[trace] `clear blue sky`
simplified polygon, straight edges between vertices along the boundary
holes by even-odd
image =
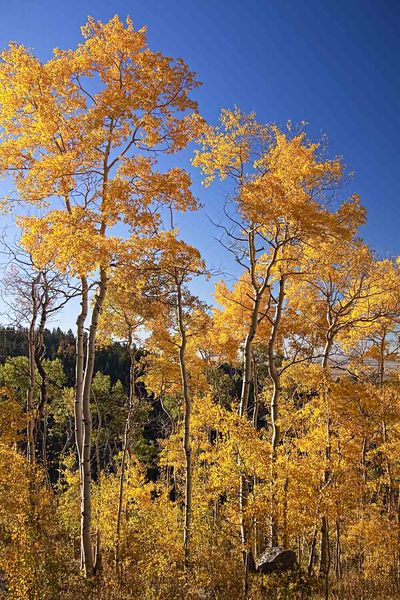
[[[29,46],[45,61],[54,46],[65,48],[75,45],[80,39],[80,27],[89,15],[104,21],[117,14],[123,19],[129,14],[137,27],[147,24],[150,47],[172,56],[182,56],[204,84],[196,93],[201,112],[210,122],[216,122],[221,107],[237,105],[246,110],[255,110],[259,119],[283,124],[290,118],[293,122],[308,121],[310,136],[318,137],[322,131],[328,135],[331,153],[343,155],[346,163],[356,174],[347,192],[358,192],[368,211],[368,223],[362,234],[381,256],[400,254],[400,0],[183,0],[70,0],[60,3],[53,0],[1,0],[0,46],[5,47],[11,39]],[[194,185],[205,205],[203,213],[182,218],[183,237],[200,248],[207,260],[215,266],[229,264],[223,250],[212,239],[217,235],[205,217],[206,213],[216,219],[220,218],[224,189],[218,184],[205,192],[200,186],[200,174],[193,172]],[[209,297],[210,288],[206,288],[204,296]]]

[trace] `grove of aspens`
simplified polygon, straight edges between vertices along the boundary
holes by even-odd
[[[2,216],[19,233],[16,237],[4,229],[1,244],[3,316],[0,332],[0,598],[28,600],[179,600],[394,599],[400,596],[400,384],[399,380],[400,264],[396,257],[380,258],[359,234],[367,216],[357,192],[357,181],[342,158],[332,155],[327,139],[310,139],[306,123],[266,123],[232,103],[213,124],[204,120],[196,101],[197,77],[183,59],[174,59],[149,49],[145,29],[136,29],[131,20],[115,17],[104,23],[89,17],[77,47],[55,51],[45,62],[24,46],[13,42],[0,54],[0,173],[12,191],[0,201]],[[235,269],[227,278],[218,265],[207,265],[197,248],[185,241],[185,229],[177,226],[182,212],[203,211],[202,198],[193,193],[188,167],[197,169],[224,218],[209,225]],[[210,279],[216,284],[212,303],[193,292]],[[51,323],[68,310],[76,329],[66,332]]]

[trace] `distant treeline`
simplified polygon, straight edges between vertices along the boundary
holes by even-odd
[[[76,337],[70,328],[66,333],[59,326],[51,330],[46,328],[44,334],[45,356],[49,361],[60,358],[66,378],[66,384],[71,387],[74,383],[75,355],[75,349]],[[129,384],[129,360],[123,344],[115,341],[106,347],[100,348],[96,351],[95,370],[109,376],[113,385],[119,379],[126,390]],[[28,335],[27,328],[22,327],[18,328],[10,326],[0,325],[0,364],[4,364],[7,357],[28,356]]]

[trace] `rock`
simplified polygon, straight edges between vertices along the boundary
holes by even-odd
[[[269,573],[286,571],[295,568],[297,562],[296,553],[291,550],[278,547],[273,547],[265,550],[260,556],[255,559],[255,566],[256,572],[267,574]]]
[[[203,588],[201,588],[197,590],[197,596],[198,600],[211,600],[213,597],[212,592]]]

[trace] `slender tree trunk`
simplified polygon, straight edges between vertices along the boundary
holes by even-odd
[[[107,277],[106,272],[102,267],[100,270],[100,280],[97,292],[95,296],[89,333],[87,348],[86,364],[84,373],[82,403],[82,418],[83,424],[81,484],[81,535],[83,567],[86,578],[92,576],[95,572],[95,568],[92,541],[92,535],[91,524],[92,518],[91,495],[91,445],[92,423],[90,407],[90,396],[94,370],[95,348],[96,338],[98,323],[105,297],[107,288]],[[100,549],[98,548],[97,556],[100,560]]]
[[[50,485],[51,483],[48,464],[47,446],[48,424],[48,419],[47,410],[45,407],[43,414],[43,424],[42,447],[42,456],[43,466],[47,483]]]
[[[309,578],[312,575],[313,571],[313,567],[314,561],[315,551],[317,540],[317,532],[318,530],[317,523],[314,528],[313,533],[310,550],[309,554],[308,567],[308,574]]]
[[[385,348],[386,334],[385,332],[382,336],[380,346],[379,367],[379,382],[381,387],[383,386],[385,374]]]
[[[258,324],[260,303],[261,299],[258,293],[256,293],[253,303],[252,313],[249,331],[246,337],[244,346],[243,367],[243,378],[242,389],[239,408],[239,416],[247,416],[248,405],[249,401],[250,389],[252,381],[252,360],[253,362],[252,346],[254,338],[257,332]]]
[[[325,593],[328,593],[329,574],[330,568],[329,535],[329,524],[327,515],[323,515],[321,521],[321,546],[320,551],[319,574],[324,580],[325,589]],[[330,327],[327,333],[325,346],[322,359],[321,365],[326,373],[328,370],[328,359],[333,345],[334,335]],[[330,442],[331,438],[331,423],[328,409],[326,406],[326,412],[325,416],[326,422],[326,437],[327,441],[325,451],[325,457],[327,462],[329,462],[331,455],[331,446]],[[323,480],[323,484],[327,486],[330,474],[327,468],[324,471]]]
[[[191,402],[188,385],[188,377],[186,365],[186,352],[187,338],[184,320],[182,292],[181,281],[176,273],[177,297],[177,311],[179,332],[180,336],[179,355],[179,360],[181,376],[182,390],[184,402],[184,423],[183,446],[185,457],[185,493],[184,516],[184,531],[183,536],[185,569],[189,568],[190,556],[191,523],[192,501],[192,471],[191,448],[190,430],[191,420]]]
[[[338,517],[336,520],[336,553],[335,570],[337,579],[340,580],[342,576],[341,553],[341,535],[340,520]]]
[[[131,344],[131,340],[129,340],[128,350],[130,361],[129,399],[128,400],[128,410],[125,423],[122,454],[120,478],[119,479],[119,489],[118,502],[117,517],[115,541],[115,560],[116,570],[122,584],[122,571],[120,561],[120,538],[122,515],[124,492],[125,476],[126,464],[129,447],[129,436],[131,428],[131,418],[136,396],[135,366],[135,359],[136,351],[132,350]]]
[[[259,402],[258,385],[257,366],[255,356],[253,351],[252,361],[253,375],[253,392],[254,398],[253,415],[252,419],[253,423],[253,426],[257,431],[258,427],[258,420]],[[253,530],[254,542],[253,546],[254,552],[255,559],[259,553],[259,539],[260,535],[258,522],[256,516],[254,516],[253,523]],[[259,482],[257,477],[254,475],[253,482],[253,489],[255,494],[256,487]]]
[[[285,277],[281,276],[279,283],[279,291],[272,328],[267,350],[268,360],[268,372],[273,387],[270,404],[271,414],[272,435],[271,444],[272,448],[271,455],[271,501],[270,524],[270,542],[272,547],[278,546],[278,525],[276,505],[276,468],[277,452],[280,440],[279,411],[280,387],[280,374],[276,362],[276,346],[281,319],[285,294]]]
[[[363,508],[365,506],[367,498],[367,474],[366,455],[367,449],[368,439],[365,434],[362,441],[361,456],[361,464],[363,484],[362,491],[362,496],[361,500]]]
[[[328,519],[326,515],[323,515],[321,521],[321,549],[319,571],[320,575],[324,580],[325,590],[326,588],[329,575],[330,565],[329,537],[329,524]]]
[[[27,456],[29,464],[35,464],[36,460],[35,437],[35,432],[36,426],[35,426],[34,403],[34,390],[36,381],[36,377],[34,355],[34,323],[32,323],[30,327],[28,338],[28,355],[29,377],[29,386],[27,392],[26,411],[27,409]]]
[[[274,248],[270,260],[266,268],[262,283],[260,283],[257,272],[257,252],[253,227],[251,227],[248,233],[248,248],[250,267],[250,276],[253,293],[253,303],[249,330],[245,340],[243,362],[243,381],[239,409],[239,416],[246,416],[248,406],[252,374],[252,343],[257,332],[260,316],[260,306],[265,293],[270,284],[270,279],[271,271],[276,262],[280,245]]]
[[[385,372],[385,352],[386,332],[382,336],[380,346],[379,369],[379,384],[382,388],[384,384]],[[393,484],[392,469],[390,460],[387,456],[386,461],[386,468],[388,476],[389,486],[388,492],[387,507],[389,514],[391,511],[393,496],[393,491],[394,487]],[[384,444],[386,444],[388,440],[387,433],[387,427],[385,419],[383,419],[382,424],[382,439]]]
[[[297,552],[298,564],[301,570],[302,566],[303,553],[302,550],[303,550],[302,545],[302,540],[300,535],[298,536],[297,537]]]
[[[253,417],[253,426],[257,431],[258,427],[258,423],[259,403],[258,377],[256,360],[253,351],[253,358],[252,362],[253,368],[253,392],[254,396]]]
[[[30,324],[28,332],[28,358],[29,380],[29,386],[27,392],[26,402],[27,418],[27,456],[29,464],[34,464],[36,461],[35,435],[36,425],[36,419],[34,409],[34,395],[36,380],[35,357],[35,329],[38,310],[38,303],[36,287],[40,280],[41,275],[40,273],[32,280],[31,287],[31,292],[32,312]]]
[[[329,541],[329,524],[327,516],[323,516],[321,523],[321,565],[323,563],[322,568],[320,568],[320,572],[324,579],[324,588],[325,600],[328,600],[329,596],[329,575],[331,560]]]
[[[330,354],[333,344],[334,338],[330,331],[328,331],[325,345],[322,357],[321,365],[324,370],[327,371],[328,367],[328,362]]]
[[[243,379],[241,395],[239,407],[239,415],[242,417],[247,417],[250,391],[252,381],[253,367],[253,356],[252,347],[254,338],[257,332],[258,324],[260,303],[261,299],[258,293],[255,290],[255,298],[253,302],[253,307],[249,331],[245,340],[243,362]],[[243,561],[243,594],[246,599],[248,590],[249,553],[247,547],[247,533],[245,519],[245,509],[248,494],[246,478],[244,474],[241,474],[239,484],[239,511],[240,535],[242,547]],[[253,421],[257,417],[256,412],[253,412]]]
[[[239,512],[240,534],[242,548],[243,562],[243,593],[245,598],[247,598],[248,590],[249,555],[246,545],[247,545],[247,533],[244,515],[248,492],[246,478],[244,474],[241,474],[239,484]]]
[[[271,270],[275,263],[277,258],[279,247],[275,247],[267,267],[265,273],[262,283],[259,282],[257,271],[257,253],[253,226],[251,226],[248,232],[248,248],[250,268],[250,277],[253,290],[253,304],[249,329],[245,340],[243,358],[243,380],[239,408],[239,416],[248,418],[248,407],[252,376],[252,362],[253,357],[252,348],[253,343],[258,327],[260,316],[260,306],[266,290],[269,287]],[[240,476],[239,487],[239,510],[240,534],[242,547],[244,572],[243,573],[243,593],[245,598],[247,597],[248,589],[249,553],[247,547],[247,535],[245,519],[244,515],[248,492],[246,478],[243,472]],[[258,413],[253,413],[253,423]]]
[[[329,524],[327,515],[323,515],[321,522],[321,546],[319,570],[320,576],[326,579],[329,575],[330,566],[329,553]],[[330,417],[327,412],[326,419],[326,427],[327,443],[325,451],[326,461],[329,462],[331,455],[331,451],[330,438],[331,434],[330,427]],[[328,469],[325,469],[323,481],[324,485],[328,484],[330,473]]]
[[[47,427],[46,416],[47,394],[47,374],[43,364],[45,353],[44,338],[44,334],[47,318],[47,312],[49,304],[49,297],[48,282],[45,275],[41,273],[42,279],[43,294],[40,301],[40,319],[35,338],[35,348],[34,355],[35,363],[40,379],[40,397],[37,409],[37,416],[38,422],[43,421],[43,426],[42,433],[43,437],[42,442],[42,460],[45,470],[47,478],[49,479],[47,463]]]
[[[96,434],[95,443],[96,465],[96,473],[97,479],[100,477],[101,469],[100,443],[100,434],[102,427],[102,418],[100,410],[96,400],[97,421]]]
[[[78,455],[79,467],[81,470],[82,458],[83,430],[82,405],[85,352],[85,337],[84,328],[86,319],[88,312],[88,286],[86,278],[82,276],[81,281],[81,309],[77,319],[76,355],[76,366],[74,407],[75,427],[75,441]]]
[[[258,556],[259,552],[259,530],[257,516],[255,515],[253,519],[253,537],[254,539],[253,544],[253,549],[255,559]],[[253,482],[253,492],[254,498],[256,501],[256,487],[258,483],[258,478],[254,475]]]

